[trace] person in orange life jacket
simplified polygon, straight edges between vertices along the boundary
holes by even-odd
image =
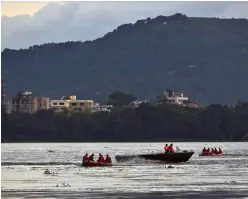
[[[222,151],[220,147],[218,153],[221,154],[222,154]]]
[[[88,161],[89,160],[90,161],[94,161],[94,153],[92,153],[89,157]]]
[[[174,153],[173,144],[170,144],[169,148],[168,146],[168,150],[170,153]]]
[[[166,154],[168,151],[168,144],[165,144],[164,149]]]
[[[97,161],[97,162],[101,163],[99,162],[104,162],[104,158],[101,153],[99,153],[99,157]]]
[[[112,161],[109,155],[107,154],[106,156],[105,163],[111,164],[112,162]]]
[[[83,162],[85,162],[89,160],[88,153],[86,153],[83,157]]]
[[[204,147],[202,151],[202,153],[206,153],[207,151],[205,147]]]

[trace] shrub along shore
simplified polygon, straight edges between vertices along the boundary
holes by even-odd
[[[239,141],[248,133],[248,102],[240,102],[231,107],[217,104],[212,105],[202,108],[191,108],[174,105],[165,104],[156,106],[148,103],[142,104],[137,108],[119,106],[114,108],[111,112],[85,113],[56,113],[51,110],[38,112],[34,114],[15,113],[7,114],[2,110],[2,142],[157,142],[161,141],[165,142],[176,141]]]

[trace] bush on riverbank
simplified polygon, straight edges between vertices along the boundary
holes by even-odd
[[[69,116],[68,113],[55,113],[51,111],[42,111],[35,114],[29,114],[17,113],[9,115],[2,112],[2,142],[33,142],[42,141],[46,142],[65,141],[120,141],[165,141],[174,140],[183,141],[187,140],[196,141],[203,141],[208,140],[215,141],[239,141],[248,131],[248,103],[241,103],[241,102],[232,107],[223,106],[218,104],[199,109],[176,106],[177,105],[164,105],[156,106],[149,104],[142,104],[137,108],[126,108],[120,107],[116,108],[111,112],[101,112],[93,114],[71,113]]]

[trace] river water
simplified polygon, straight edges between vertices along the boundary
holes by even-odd
[[[163,152],[163,147],[165,143],[58,143],[6,144],[2,144],[1,161],[1,186],[3,198],[244,198],[248,197],[248,143],[225,143],[174,143],[174,146],[179,146],[183,149],[193,149],[195,153],[188,162],[177,164],[155,164],[151,162],[140,160],[124,163],[116,163],[114,159],[115,155],[122,154],[132,154],[158,152]],[[87,152],[97,154],[100,152],[104,155],[108,153],[111,157],[115,165],[107,168],[84,168],[80,167],[83,154]],[[219,157],[198,157],[203,146],[210,147],[221,147],[226,156]],[[45,168],[55,173],[51,175],[44,175]],[[172,165],[174,168],[169,169],[167,165]],[[47,152],[50,150],[54,152]]]

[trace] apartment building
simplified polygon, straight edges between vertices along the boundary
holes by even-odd
[[[10,114],[12,110],[12,105],[11,107],[12,103],[11,105],[10,100],[3,100],[2,103],[3,108],[4,108],[6,113]]]
[[[94,103],[94,101],[92,100],[71,100],[69,103],[69,107],[70,111],[75,112],[92,112],[93,107]]]
[[[60,112],[69,111],[69,104],[70,100],[67,100],[61,99],[59,100],[51,100],[50,103],[50,108],[54,110],[56,112]]]
[[[12,97],[12,99],[9,105],[7,106],[11,107],[11,113],[15,112],[30,113],[34,113],[40,110],[49,109],[49,98],[45,97],[39,97],[33,96],[32,92],[28,91],[19,91],[15,97]]]
[[[64,96],[59,100],[51,100],[50,104],[50,108],[57,112],[69,111],[76,112],[85,112],[89,111],[91,112],[93,108],[94,101],[92,100],[77,100],[76,96]]]

